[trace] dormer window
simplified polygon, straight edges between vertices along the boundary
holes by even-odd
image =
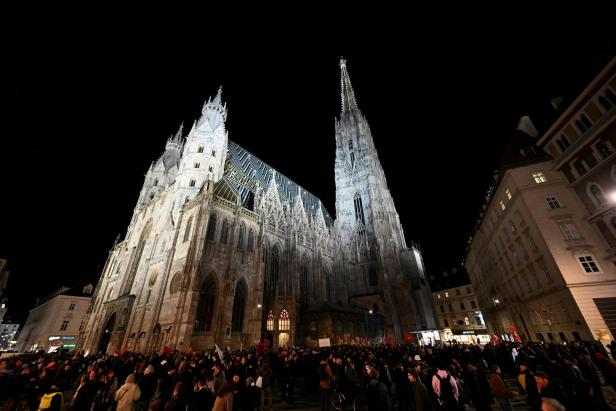
[[[198,149],[198,153],[203,153],[204,151],[204,146],[199,146]]]

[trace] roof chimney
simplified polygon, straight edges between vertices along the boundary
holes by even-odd
[[[517,126],[517,130],[523,131],[523,132],[532,137],[537,137],[539,133],[538,132],[531,120],[529,116],[522,116],[519,121]]]
[[[558,96],[551,99],[550,103],[554,110],[558,110],[563,100],[563,98],[559,96]]]

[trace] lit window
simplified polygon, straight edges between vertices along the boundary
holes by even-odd
[[[204,151],[204,146],[199,146],[198,151],[199,153],[203,153]]]
[[[499,203],[501,208],[503,211],[507,208],[506,207],[503,201],[501,199]]]
[[[538,173],[533,173],[532,176],[533,179],[537,184],[546,182],[546,179],[543,173],[541,172],[536,172]]]
[[[449,297],[449,293],[447,292],[443,293],[445,294],[445,298],[448,298]]]
[[[60,331],[65,331],[67,329],[69,322],[68,320],[64,320],[62,323],[61,328],[60,326]]]
[[[270,311],[268,315],[266,323],[266,327],[268,331],[273,331],[274,329],[274,319],[272,311]]]
[[[441,294],[439,294],[441,293],[437,294],[437,298],[440,299],[441,299]]]
[[[584,255],[586,256],[578,256],[578,259],[582,267],[586,273],[600,272],[600,270],[597,264],[594,260],[593,256],[589,255]]]
[[[510,201],[512,199],[512,195],[508,187],[506,190],[506,193],[507,197]]]
[[[546,201],[550,209],[557,209],[561,208],[561,205],[558,200],[555,196],[548,196],[547,198],[546,196]]]
[[[69,306],[69,309],[67,310],[74,310],[75,306],[75,303],[71,303]]]
[[[280,314],[279,321],[279,330],[283,331],[287,331],[290,330],[290,320],[289,315],[286,309],[283,309]]]
[[[465,317],[464,321],[466,326],[470,325],[469,318],[467,317]]]

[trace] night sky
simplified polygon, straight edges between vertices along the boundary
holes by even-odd
[[[477,29],[470,33],[453,26],[433,34],[414,30],[366,35],[348,40],[289,40],[284,33],[260,38],[249,35],[238,41],[222,39],[225,35],[205,30],[186,39],[182,35],[133,33],[124,36],[90,35],[81,32],[55,36],[48,33],[14,43],[7,60],[11,62],[0,83],[0,217],[0,257],[9,259],[9,316],[23,322],[36,297],[43,296],[60,286],[87,280],[96,282],[115,237],[127,229],[147,168],[161,154],[166,140],[183,121],[187,129],[199,115],[203,102],[223,84],[223,99],[227,104],[229,137],[320,198],[334,216],[334,118],[340,112],[339,56],[345,56],[360,109],[368,120],[407,239],[420,244],[432,284],[442,284],[442,272],[462,265],[466,245],[502,150],[519,117],[549,104],[550,98],[577,90],[587,83],[613,48],[613,34],[606,29],[571,31],[549,28],[540,33],[516,25],[496,31],[498,24],[493,24],[489,33]],[[464,279],[461,272],[448,276],[453,282]]]

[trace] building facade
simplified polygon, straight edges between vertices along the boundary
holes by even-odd
[[[368,335],[372,324],[382,327],[375,333],[401,341],[403,331],[435,327],[430,295],[419,250],[407,243],[376,152],[369,125],[356,104],[345,62],[341,60],[342,110],[335,124],[336,148],[336,220],[332,218],[319,199],[229,139],[225,126],[227,111],[220,92],[204,104],[201,115],[184,138],[182,129],[168,141],[163,155],[149,168],[125,238],[111,249],[80,337],[80,347],[88,352],[124,349],[147,352],[169,346],[180,350],[210,348],[215,344],[234,347],[253,345],[265,337],[275,345],[300,344],[313,345],[321,338],[349,342]],[[371,309],[380,321],[370,321],[366,315]]]
[[[465,264],[474,286],[478,301],[490,330],[497,335],[507,334],[513,325],[523,340],[562,342],[570,340],[599,338],[605,340],[611,339],[605,320],[597,312],[586,309],[592,302],[592,295],[616,295],[616,267],[598,247],[603,241],[600,234],[588,219],[588,214],[563,174],[554,169],[553,160],[536,144],[534,126],[532,136],[518,129],[504,157],[505,161],[487,197],[487,201],[475,232],[470,241]]]
[[[2,323],[6,314],[8,310],[8,297],[6,291],[7,286],[10,272],[7,269],[7,259],[0,259],[0,323]]]
[[[64,287],[37,302],[36,306],[30,311],[27,319],[18,337],[16,348],[18,352],[40,351],[53,352],[62,349],[72,350],[76,347],[79,331],[89,306],[94,288],[91,284],[72,288]]]
[[[484,344],[489,342],[489,337],[485,322],[477,301],[476,297],[470,284],[441,290],[432,293],[433,301],[438,324],[438,328],[442,330],[441,335],[442,340],[447,341],[457,341],[463,343],[477,343]]]
[[[537,143],[553,157],[554,169],[562,173],[566,181],[581,203],[585,212],[584,219],[591,224],[598,235],[597,242],[592,244],[592,249],[587,249],[601,262],[592,270],[610,270],[616,263],[616,56],[558,117]],[[604,334],[610,331],[612,338],[616,337],[616,285],[607,281],[603,274],[595,274],[596,282],[594,287],[571,287],[571,291],[580,304],[580,308],[599,333]]]

